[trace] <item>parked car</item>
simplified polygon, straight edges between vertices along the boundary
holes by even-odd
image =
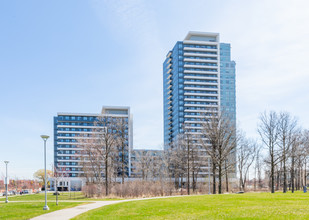
[[[11,191],[8,191],[8,196],[12,195]],[[5,193],[4,191],[3,196],[6,196],[6,192]]]
[[[10,194],[12,195],[16,195],[16,191],[12,190],[8,192],[12,193]]]
[[[30,193],[29,190],[25,189],[27,190],[22,190],[22,194],[29,194]]]

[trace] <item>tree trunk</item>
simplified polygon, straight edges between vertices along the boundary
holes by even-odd
[[[271,159],[271,193],[274,193],[275,192],[274,185],[274,153],[272,148]]]
[[[278,169],[277,168],[277,172],[275,173],[277,173],[276,180],[276,190],[279,190],[280,180],[280,173]]]
[[[294,172],[295,160],[294,156],[292,156],[291,169],[291,186],[292,190],[291,188],[292,193],[294,193],[294,174],[295,176]]]
[[[239,191],[242,191],[242,173],[240,172],[239,186]]]
[[[189,151],[190,153],[189,148],[190,150],[189,145],[188,143],[187,150],[187,194],[190,195],[190,161],[189,157],[190,159],[190,155]]]
[[[219,180],[218,187],[218,193],[221,194],[222,194],[222,168],[221,163],[220,161],[218,168],[218,176]]]
[[[124,178],[125,174],[124,167],[124,144],[122,144],[122,184],[124,184]]]
[[[106,158],[105,163],[105,193],[107,197],[109,193],[108,188],[109,187],[108,180],[108,158]]]
[[[216,194],[216,165],[213,161],[212,165],[213,167],[212,166],[213,174],[213,194]]]
[[[225,179],[226,183],[226,192],[229,192],[229,188],[228,175],[228,170],[226,160],[225,161],[225,173],[226,181]]]
[[[229,192],[229,187],[228,174],[226,172],[226,192]]]
[[[307,166],[306,159],[305,157],[304,166],[304,186],[307,186],[307,180],[306,182],[307,177],[306,166]]]
[[[286,168],[286,159],[285,152],[284,150],[283,161],[283,193],[286,193],[287,191],[287,183]]]
[[[195,174],[194,169],[193,167],[192,176],[192,182],[193,192],[195,192],[196,187]]]

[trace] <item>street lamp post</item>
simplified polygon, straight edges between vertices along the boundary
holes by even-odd
[[[6,190],[6,199],[5,203],[8,203],[8,171],[7,166],[9,162],[10,161],[4,161],[4,162],[6,165],[6,178],[5,182]]]
[[[44,141],[44,161],[45,177],[45,181],[44,185],[45,193],[45,207],[44,205],[43,210],[49,210],[49,208],[47,204],[47,181],[46,166],[46,142],[49,137],[48,135],[41,135],[41,137]]]

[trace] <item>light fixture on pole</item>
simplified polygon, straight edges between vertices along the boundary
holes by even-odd
[[[7,166],[9,162],[10,161],[4,161],[4,162],[6,165],[6,176],[5,180],[6,194],[6,198],[5,203],[8,203],[8,181],[9,181],[8,177],[8,173]]]
[[[44,205],[43,210],[49,210],[49,207],[47,205],[47,181],[46,166],[46,142],[49,137],[48,135],[41,135],[41,137],[44,141],[44,161],[45,177],[45,181],[44,185],[45,193],[45,207]]]

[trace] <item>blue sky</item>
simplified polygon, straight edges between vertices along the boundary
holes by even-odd
[[[57,1],[12,0],[0,2],[0,136],[0,179],[5,171],[3,160],[10,160],[9,169],[12,178],[31,178],[36,169],[43,168],[43,142],[40,137],[41,133],[53,136],[53,117],[58,112],[98,113],[103,105],[119,105],[130,106],[134,117],[134,147],[139,148],[161,148],[163,143],[162,70],[162,64],[167,53],[174,45],[177,40],[183,40],[188,31],[220,32],[221,41],[232,44],[232,58],[236,61],[237,87],[237,121],[241,128],[251,137],[255,138],[258,114],[265,110],[288,111],[297,117],[303,126],[308,128],[309,120],[308,110],[309,78],[308,56],[309,46],[309,16],[307,9],[309,5],[305,0],[217,1],[200,0],[187,1],[173,0],[169,1],[123,0],[77,0]],[[48,167],[53,163],[53,138],[48,141]]]

